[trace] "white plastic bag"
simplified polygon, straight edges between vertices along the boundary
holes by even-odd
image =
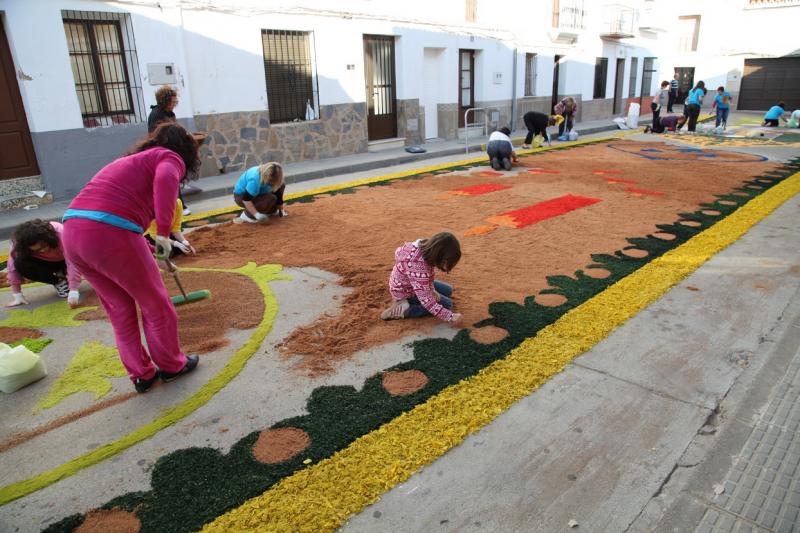
[[[34,353],[24,346],[10,347],[6,344],[0,343],[0,391],[4,393],[11,393],[46,376],[47,372],[45,365],[40,356]]]
[[[307,106],[306,110],[305,119],[308,121],[317,119],[316,118],[316,114],[314,109],[310,102],[310,100],[307,100]]]
[[[637,103],[631,103],[628,110],[628,116],[627,114],[626,124],[630,129],[634,129],[638,128],[638,121],[640,113],[640,105]]]
[[[579,135],[577,131],[576,130],[572,130],[568,132],[567,137],[569,141],[574,141],[578,140]]]
[[[625,130],[629,129],[625,122],[625,118],[620,117],[612,119],[614,123],[616,123],[619,128]]]

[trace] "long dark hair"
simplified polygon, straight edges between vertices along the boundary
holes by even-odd
[[[187,174],[195,171],[199,168],[200,162],[198,152],[198,144],[192,135],[182,126],[175,122],[161,122],[149,136],[136,144],[131,150],[128,155],[135,154],[154,147],[163,147],[171,150],[179,155],[185,164]]]
[[[18,225],[13,232],[11,239],[14,244],[14,257],[28,257],[32,255],[31,246],[40,243],[44,243],[50,248],[58,248],[60,241],[59,236],[55,229],[49,222],[41,219],[35,219]]]

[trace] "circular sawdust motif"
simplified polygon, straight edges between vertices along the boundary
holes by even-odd
[[[120,533],[138,533],[141,529],[141,523],[134,513],[117,508],[108,510],[102,509],[93,510],[86,514],[85,518],[82,524],[75,529],[73,533],[105,533],[109,532]]]
[[[274,464],[286,461],[294,457],[306,449],[310,444],[311,440],[308,434],[304,430],[297,428],[279,428],[265,430],[261,432],[252,449],[253,455],[256,460],[264,464]]]
[[[677,236],[671,233],[663,232],[655,232],[657,233],[653,233],[653,238],[654,237],[661,240],[670,241],[674,240],[678,237]]]
[[[470,332],[470,337],[475,341],[482,344],[492,344],[500,341],[508,335],[508,331],[502,328],[490,325],[473,329]]]
[[[604,268],[587,268],[584,272],[586,276],[596,279],[603,279],[607,278],[611,275],[610,271]]]
[[[733,206],[739,205],[738,204],[738,202],[731,200],[726,200],[722,199],[724,200],[719,200],[716,202],[722,205]]]
[[[678,223],[681,225],[689,227],[699,227],[703,224],[701,222],[692,220],[680,220]]]
[[[640,259],[649,256],[649,251],[637,248],[629,248],[621,250],[621,253],[627,257]]]
[[[404,371],[392,371],[384,372],[382,380],[382,384],[385,390],[393,396],[402,396],[411,394],[418,391],[426,385],[429,380],[427,376],[421,371],[412,369]]]
[[[729,194],[736,196],[743,197],[748,197],[748,199],[751,195],[751,194],[745,191],[733,191]]]
[[[535,296],[536,303],[542,306],[547,307],[556,307],[564,304],[567,302],[567,298],[565,296],[557,294],[544,294],[540,293]]]
[[[0,327],[0,342],[8,344],[27,338],[32,339],[41,337],[44,334],[39,330],[31,328],[13,327]]]
[[[721,212],[717,210],[709,209],[705,209],[700,211],[702,212],[700,213],[710,216],[717,216],[721,215]]]

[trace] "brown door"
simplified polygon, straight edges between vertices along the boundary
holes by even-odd
[[[459,52],[459,96],[458,119],[459,127],[465,127],[464,114],[469,109],[475,107],[474,100],[474,50],[462,49]]]
[[[0,179],[6,179],[38,175],[39,172],[23,105],[16,78],[16,72],[3,25],[4,20],[0,16]]]
[[[366,94],[368,117],[368,140],[376,140],[396,137],[397,131],[394,44],[394,36],[368,35],[363,36],[364,49]]]
[[[782,57],[784,58],[745,59],[744,68],[737,108],[744,110],[766,110],[782,101],[786,104],[786,111],[800,108],[800,57]]]
[[[616,70],[615,83],[613,107],[613,114],[618,114],[622,113],[624,75],[625,59],[618,59],[616,61]]]

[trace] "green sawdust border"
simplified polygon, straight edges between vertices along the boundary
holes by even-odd
[[[411,343],[414,358],[383,371],[419,370],[430,379],[424,388],[407,396],[390,396],[382,386],[382,372],[367,379],[360,391],[351,386],[327,386],[314,389],[307,403],[308,414],[279,421],[269,429],[288,427],[303,429],[311,437],[311,445],[300,454],[280,464],[264,465],[254,459],[251,450],[260,432],[255,431],[242,438],[225,455],[215,449],[195,447],[172,452],[160,458],[153,468],[150,491],[130,493],[113,499],[103,505],[104,509],[119,508],[136,513],[142,524],[142,532],[193,531],[227,511],[262,493],[284,478],[332,455],[359,438],[436,395],[446,387],[473,375],[491,363],[503,358],[514,348],[563,315],[666,252],[678,247],[800,169],[800,156],[777,169],[746,180],[728,193],[715,195],[717,201],[700,204],[699,209],[690,213],[680,213],[676,223],[656,225],[659,231],[676,235],[670,242],[651,235],[627,239],[630,245],[612,254],[593,254],[587,269],[605,269],[611,274],[603,280],[587,276],[583,270],[576,271],[573,277],[561,275],[546,277],[551,287],[540,292],[564,295],[566,302],[556,307],[540,306],[531,295],[521,304],[513,302],[494,302],[489,305],[490,317],[478,323],[474,327],[495,326],[506,330],[509,336],[488,346],[471,340],[468,329],[460,330],[453,339],[425,339]],[[83,514],[70,516],[50,526],[48,532],[69,532],[83,521]],[[646,258],[634,258],[624,252],[631,249],[648,251]],[[687,227],[686,222],[699,224]]]

